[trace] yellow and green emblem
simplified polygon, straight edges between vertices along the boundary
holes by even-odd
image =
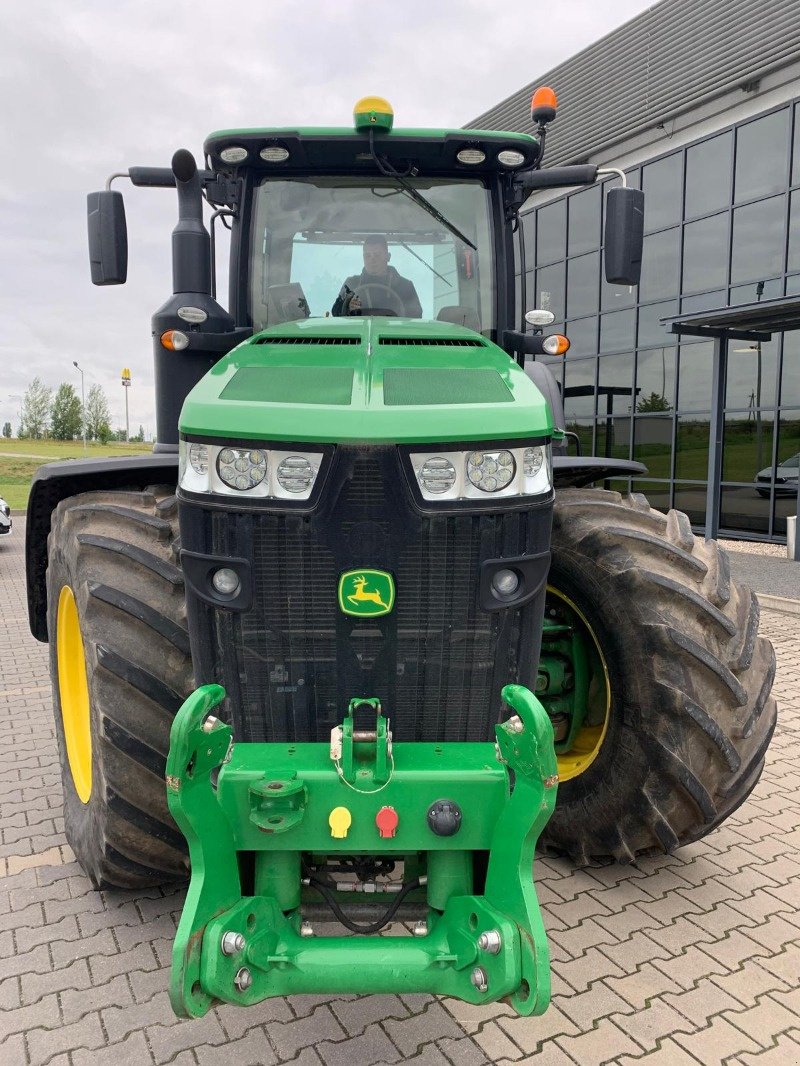
[[[346,572],[340,576],[338,588],[338,600],[340,608],[345,614],[365,618],[375,617],[387,614],[394,608],[395,588],[392,576],[385,571],[369,569],[359,569]]]

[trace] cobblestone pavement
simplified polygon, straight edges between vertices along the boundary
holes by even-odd
[[[633,870],[614,867],[576,871],[563,861],[539,860],[536,881],[552,948],[553,1003],[543,1018],[521,1019],[504,1007],[477,1008],[428,996],[300,997],[275,1000],[249,1010],[225,1007],[194,1021],[179,1021],[171,1014],[166,991],[171,943],[182,898],[181,891],[93,892],[65,843],[47,671],[47,649],[29,637],[24,597],[23,556],[24,521],[18,519],[12,537],[1,544],[0,819],[0,1037],[0,1063],[69,1066],[171,1063],[186,1066],[293,1063],[299,1066],[367,1066],[404,1061],[422,1066],[535,1063],[548,1066],[646,1062],[647,1066],[727,1063],[800,1064],[800,618],[764,611],[763,631],[776,642],[781,719],[764,776],[749,801],[719,831],[673,856],[646,861]]]

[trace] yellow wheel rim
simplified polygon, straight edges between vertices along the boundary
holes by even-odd
[[[70,586],[64,586],[60,593],[57,614],[57,652],[58,680],[61,710],[67,756],[75,790],[80,800],[85,804],[90,799],[92,784],[92,753],[89,699],[85,655],[74,594]]]
[[[595,647],[603,671],[605,688],[605,712],[602,724],[588,725],[582,727],[576,735],[572,747],[569,752],[557,755],[559,779],[562,783],[574,778],[586,771],[595,760],[601,749],[606,736],[610,717],[611,699],[611,689],[608,669],[601,647],[593,630],[585,616],[572,600],[562,592],[548,585],[547,593],[560,599],[580,620]]]

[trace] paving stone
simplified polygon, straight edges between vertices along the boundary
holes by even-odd
[[[636,1055],[641,1053],[641,1048],[608,1018],[604,1018],[593,1028],[574,1036],[557,1036],[554,1041],[576,1062],[581,1064],[614,1062],[622,1055],[627,1054]]]
[[[199,1066],[218,1066],[222,1063],[227,1066],[270,1066],[278,1061],[276,1056],[270,1045],[265,1032],[261,1027],[255,1027],[236,1040],[228,1040],[221,1046],[202,1044],[194,1049]]]
[[[139,1031],[131,1034],[122,1041],[108,1045],[104,1048],[91,1051],[85,1048],[79,1048],[71,1053],[73,1066],[142,1066],[153,1061],[143,1032]]]
[[[318,1006],[310,1017],[303,1018],[284,1024],[278,1023],[271,1025],[269,1030],[270,1038],[281,1058],[291,1058],[299,1049],[312,1045],[316,1046],[323,1040],[342,1040],[346,1035],[328,1006]]]
[[[468,1037],[462,1037],[458,1039],[446,1038],[437,1042],[438,1047],[450,1062],[462,1066],[483,1066],[494,1061],[486,1056],[476,1042]]]
[[[690,1034],[679,1032],[672,1034],[672,1039],[680,1046],[704,1064],[720,1063],[746,1052],[754,1052],[760,1049],[758,1043],[720,1016],[712,1018],[708,1027],[694,1031]]]
[[[155,1062],[160,1063],[171,1062],[179,1051],[187,1050],[204,1043],[225,1045],[227,1037],[214,1014],[209,1013],[205,1017],[180,1020],[173,1018],[170,1025],[148,1025],[145,1031]]]
[[[400,1021],[389,1019],[384,1023],[384,1027],[405,1058],[415,1053],[425,1044],[448,1037],[456,1038],[462,1035],[461,1030],[451,1015],[437,1002],[431,1001],[422,1012]]]
[[[107,1042],[97,1013],[93,1013],[70,1025],[60,1025],[53,1028],[33,1028],[27,1032],[26,1039],[32,1063],[43,1064],[60,1052],[66,1052],[75,1048],[97,1049],[103,1047]]]
[[[353,1036],[357,1035],[374,1022],[381,1022],[390,1017],[401,1019],[408,1015],[408,1011],[397,995],[376,995],[348,1000],[336,1000],[331,1003],[332,1010],[349,1035]]]
[[[375,1024],[367,1027],[362,1034],[336,1043],[324,1041],[315,1045],[318,1054],[328,1066],[351,1066],[354,1062],[368,1066],[380,1062],[395,1063],[403,1057],[382,1028]]]

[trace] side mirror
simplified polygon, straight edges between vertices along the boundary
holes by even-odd
[[[605,251],[605,273],[608,284],[638,285],[640,280],[643,244],[644,192],[626,187],[610,189],[606,198]]]
[[[106,190],[88,194],[87,202],[89,250],[92,283],[96,285],[124,284],[127,276],[127,230],[123,198],[121,192]]]

